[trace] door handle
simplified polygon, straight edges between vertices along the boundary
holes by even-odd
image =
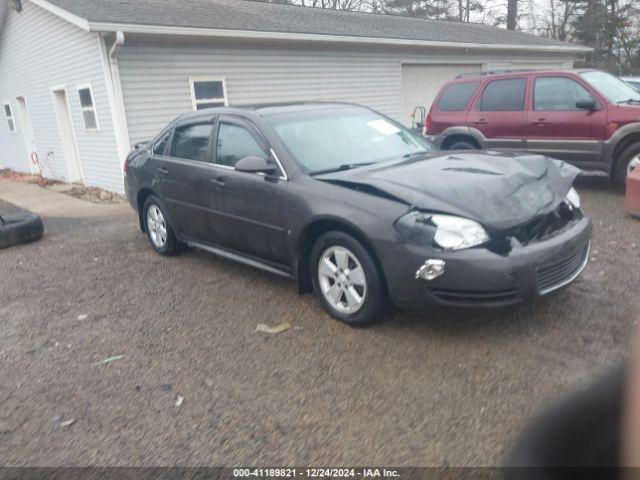
[[[214,184],[215,184],[217,188],[221,189],[225,187],[226,187],[226,180],[223,178],[225,177],[218,177],[214,179],[209,180]]]
[[[162,176],[166,176],[169,172],[169,170],[168,169],[164,167],[159,167],[157,171]]]
[[[484,125],[488,123],[488,122],[485,118],[481,118],[479,119],[471,122],[474,124],[477,125]]]
[[[539,126],[543,126],[548,125],[549,122],[544,118],[541,118],[537,120],[532,122],[535,125]]]

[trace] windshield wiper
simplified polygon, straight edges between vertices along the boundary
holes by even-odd
[[[623,104],[636,103],[640,103],[640,99],[629,98],[629,99],[618,101],[617,104]]]
[[[314,171],[309,174],[312,176],[328,173],[332,173],[340,171],[350,170],[351,169],[374,164],[376,162],[363,162],[361,163],[357,163],[343,164],[337,167],[332,168],[323,170]]]

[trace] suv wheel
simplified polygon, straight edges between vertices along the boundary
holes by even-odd
[[[145,228],[149,242],[156,252],[166,256],[174,254],[177,250],[178,246],[178,242],[172,227],[167,218],[166,211],[158,198],[152,195],[147,198],[143,206]]]
[[[474,150],[478,148],[474,145],[474,144],[469,141],[465,140],[457,140],[452,143],[452,144],[448,146],[446,150]]]
[[[383,311],[386,300],[382,279],[370,254],[358,241],[344,232],[332,231],[321,236],[315,243],[311,253],[311,262],[310,269],[314,292],[324,309],[334,317],[352,326],[363,326],[371,324]]]
[[[616,185],[621,188],[625,188],[627,176],[636,168],[640,166],[640,143],[634,143],[625,149],[620,155],[616,163],[615,171],[613,176],[613,180]]]

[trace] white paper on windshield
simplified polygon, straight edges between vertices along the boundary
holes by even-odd
[[[367,123],[367,126],[386,136],[397,134],[401,130],[383,119],[378,120],[372,121]]]

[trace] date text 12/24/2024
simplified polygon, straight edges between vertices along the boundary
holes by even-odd
[[[400,474],[397,470],[382,468],[304,468],[300,469],[296,468],[237,468],[233,470],[233,478],[249,478],[253,477],[272,478],[399,478]]]

